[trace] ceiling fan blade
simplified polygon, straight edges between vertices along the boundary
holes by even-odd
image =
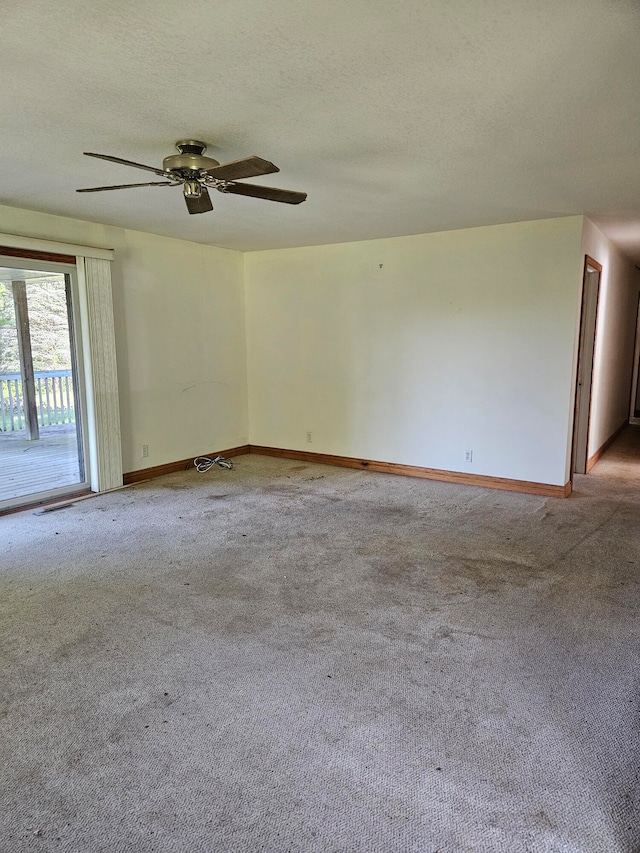
[[[128,188],[152,186],[175,186],[176,184],[166,181],[164,182],[136,183],[123,185],[118,185],[88,188],[77,189],[76,192],[98,192],[108,190],[114,190]]]
[[[208,212],[213,210],[213,206],[208,191],[205,187],[202,187],[201,195],[197,197],[184,196],[187,207],[190,214],[196,214]]]
[[[96,158],[149,171],[161,176],[166,176],[166,172],[161,169],[156,168],[137,163],[135,162],[112,156],[88,152],[82,152],[87,156]]]
[[[279,168],[270,162],[256,156],[249,157],[234,161],[206,170],[206,174],[214,178],[221,180],[234,180],[279,172]]]
[[[236,194],[290,204],[299,204],[307,199],[307,193],[262,186],[249,184],[230,184],[219,188],[221,192]]]

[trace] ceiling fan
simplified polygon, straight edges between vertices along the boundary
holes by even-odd
[[[77,192],[96,192],[146,186],[181,186],[189,214],[205,213],[214,209],[207,188],[212,188],[224,193],[236,194],[290,204],[299,204],[307,198],[306,193],[250,184],[239,184],[237,180],[279,172],[278,166],[257,156],[253,156],[223,164],[211,158],[203,156],[207,147],[205,143],[195,140],[182,140],[175,143],[179,154],[164,158],[162,169],[144,165],[113,156],[84,152],[85,155],[145,170],[167,179],[159,181],[78,189]]]

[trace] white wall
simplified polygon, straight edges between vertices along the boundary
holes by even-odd
[[[124,471],[131,471],[247,443],[248,435],[245,332],[242,253],[168,238],[35,212],[0,206],[0,232],[43,239],[116,249],[112,272]],[[141,444],[149,445],[149,458],[141,459]]]
[[[582,216],[357,243],[251,253],[244,256],[233,251],[24,210],[0,207],[0,232],[116,249],[113,276],[124,471],[130,471],[248,442],[560,485],[565,483],[572,408],[573,361],[582,260],[581,250]],[[475,453],[471,465],[462,460],[467,448]],[[141,444],[149,444],[149,459],[141,458]]]
[[[635,338],[635,333],[640,277],[633,263],[617,249],[591,221],[584,218],[582,250],[603,266],[601,278],[595,345],[588,456],[592,456],[628,418],[629,414]]]
[[[250,253],[245,256],[250,443],[562,485],[567,481],[576,328],[582,268],[581,248],[582,216],[356,243]],[[463,463],[463,451],[473,449],[473,463]],[[312,444],[306,442],[306,431],[312,431]]]

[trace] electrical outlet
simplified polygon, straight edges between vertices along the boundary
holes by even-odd
[[[149,455],[149,447],[147,444],[143,444],[141,448],[141,452],[142,458],[147,458]]]
[[[306,439],[307,443],[311,443],[312,441],[312,433],[311,431],[307,431],[306,434]]]
[[[465,450],[464,453],[464,461],[469,463],[473,461],[473,451],[471,450]]]

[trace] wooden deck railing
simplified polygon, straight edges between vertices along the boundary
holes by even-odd
[[[75,423],[75,403],[71,370],[58,370],[56,371],[38,371],[34,373],[38,420],[39,426],[51,426]],[[25,428],[24,398],[20,373],[0,373],[0,432],[10,432]]]

